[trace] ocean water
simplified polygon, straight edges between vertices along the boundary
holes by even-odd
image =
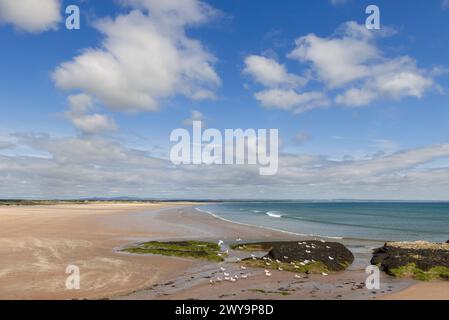
[[[212,214],[223,219],[245,224],[265,227],[303,235],[310,235],[337,238],[345,238],[388,241],[408,241],[423,240],[435,242],[446,242],[449,238],[449,203],[385,202],[234,202],[201,206],[198,210]]]

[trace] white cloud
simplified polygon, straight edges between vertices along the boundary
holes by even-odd
[[[380,52],[371,41],[371,36],[362,30],[354,23],[347,23],[343,31],[343,35],[331,38],[322,38],[314,34],[310,34],[300,38],[295,41],[296,47],[287,57],[298,60],[303,63],[311,63],[314,71],[320,79],[329,87],[340,87],[369,75],[370,69],[367,64],[370,61],[380,58]]]
[[[206,3],[196,0],[166,0],[162,1],[158,0],[121,0],[122,3],[129,6],[140,9],[148,10],[151,16],[158,20],[162,23],[170,25],[177,25],[181,26],[189,24],[193,24],[204,23],[210,18],[216,15],[217,11],[212,7]]]
[[[431,77],[426,75],[424,71],[417,68],[414,60],[408,57],[400,57],[402,58],[393,59],[377,65],[372,66],[370,75],[360,85],[352,87],[336,97],[336,103],[343,104],[349,106],[365,106],[375,100],[384,99],[390,99],[399,100],[405,97],[410,97],[421,98],[425,92],[434,86],[434,81]]]
[[[419,68],[416,61],[408,56],[387,57],[376,43],[378,38],[394,35],[396,30],[386,27],[375,33],[355,22],[347,22],[340,26],[331,37],[321,37],[314,34],[310,34],[299,38],[295,41],[295,47],[286,57],[298,61],[304,71],[305,77],[288,72],[286,67],[275,60],[260,56],[253,55],[246,57],[244,73],[252,76],[254,81],[265,86],[264,90],[255,93],[255,97],[264,107],[284,109],[299,113],[319,108],[331,107],[332,103],[349,107],[359,107],[368,105],[377,100],[400,100],[404,98],[411,97],[420,99],[431,89],[442,91],[433,78],[447,73],[446,67],[437,66],[429,70]],[[298,88],[307,84],[314,87],[312,91],[302,87],[301,93]]]
[[[72,138],[57,138],[46,135],[16,135],[18,149],[29,148],[38,156],[14,155],[6,156],[0,154],[0,175],[2,179],[0,186],[0,193],[4,197],[57,197],[130,196],[180,198],[192,197],[201,198],[285,198],[335,198],[404,199],[449,199],[449,168],[444,166],[428,168],[422,166],[438,159],[449,159],[449,143],[434,145],[365,159],[348,161],[337,161],[321,156],[284,154],[280,154],[278,175],[261,177],[256,166],[173,166],[170,161],[154,157],[146,152],[135,150],[119,144],[92,137]]]
[[[0,23],[4,23],[13,25],[16,28],[23,31],[36,33],[45,31],[56,28],[61,19],[60,10],[60,0],[0,0]]]
[[[402,56],[391,58],[386,57],[376,44],[376,35],[364,27],[353,22],[348,22],[343,25],[334,36],[327,38],[322,38],[314,34],[310,34],[296,40],[296,47],[287,57],[295,59],[302,63],[311,64],[311,69],[318,79],[328,90],[341,90],[335,98],[335,102],[347,106],[364,106],[376,100],[383,99],[399,100],[406,97],[420,98],[435,85],[431,72],[418,68],[415,60],[407,56]],[[379,36],[385,36],[393,34],[392,30],[386,29]]]
[[[312,92],[298,93],[294,90],[290,89],[268,89],[255,93],[256,98],[264,107],[271,108],[277,108],[287,110],[291,110],[296,113],[300,113],[314,109],[328,107],[330,103],[326,95],[320,92]]]
[[[250,55],[245,58],[245,68],[242,73],[249,75],[258,83],[262,85],[266,88],[254,94],[255,98],[266,108],[276,108],[286,110],[290,110],[299,113],[318,108],[327,107],[330,103],[325,94],[320,92],[305,92],[299,93],[298,88],[303,86],[307,83],[308,79],[288,72],[286,65],[279,64],[276,60],[256,55]]]
[[[184,120],[183,123],[186,126],[192,126],[193,121],[202,121],[204,126],[204,121],[205,117],[204,117],[203,113],[197,110],[192,110],[191,112],[191,116],[187,119]]]
[[[177,95],[182,95],[192,99],[208,99],[214,97],[214,91],[222,82],[212,66],[216,58],[205,50],[201,42],[188,37],[185,32],[188,25],[202,22],[208,19],[208,7],[195,0],[183,1],[125,0],[124,3],[140,8],[125,15],[121,15],[114,19],[104,19],[97,22],[96,27],[105,36],[101,48],[84,50],[82,54],[76,57],[72,61],[63,63],[55,70],[53,77],[58,87],[67,90],[80,90],[96,98],[112,109],[123,111],[154,111],[159,108],[160,100]]]
[[[308,80],[294,74],[288,73],[288,72],[285,66],[280,64],[273,59],[268,58],[261,56],[255,55],[251,55],[245,58],[245,68],[242,73],[249,75],[257,82],[265,86],[270,87],[282,86],[284,85],[290,87],[296,87],[304,85]]]
[[[341,5],[345,4],[349,2],[349,0],[330,0],[331,4],[335,6]]]
[[[73,95],[69,97],[70,110],[65,113],[66,117],[70,119],[75,127],[85,134],[94,134],[106,131],[113,131],[117,129],[115,122],[109,117],[105,115],[96,113],[88,113],[93,105],[92,99],[90,96],[83,94]]]

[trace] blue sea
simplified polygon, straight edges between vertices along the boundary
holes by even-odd
[[[244,224],[264,227],[302,235],[341,238],[389,241],[408,241],[423,240],[435,242],[446,242],[449,238],[449,203],[433,202],[424,203],[410,202],[233,202],[201,206],[198,210],[212,214],[223,219]]]

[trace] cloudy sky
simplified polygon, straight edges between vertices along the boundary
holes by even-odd
[[[381,11],[381,30],[365,29],[365,8],[373,2],[355,0],[279,1],[206,0],[118,0],[104,1],[82,0],[0,0],[0,177],[0,198],[64,198],[109,197],[180,198],[333,199],[449,200],[449,32],[449,1],[375,1]],[[229,128],[279,128],[281,144],[278,175],[261,177],[256,166],[175,166],[169,160],[171,130],[189,125],[192,120],[203,120],[206,126],[222,130]],[[81,9],[81,30],[67,30],[65,8],[73,3]]]

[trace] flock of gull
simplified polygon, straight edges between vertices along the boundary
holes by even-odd
[[[240,266],[241,271],[240,274],[235,274],[231,275],[224,267],[220,267],[219,271],[223,275],[210,280],[210,283],[213,284],[224,281],[235,282],[240,279],[246,279],[252,274],[244,272],[248,269],[244,266]],[[296,269],[300,269],[302,265],[305,266],[316,261],[312,259],[310,260],[306,259],[302,262],[299,262],[299,266],[293,261],[289,263]],[[269,267],[275,262],[279,265],[283,262],[277,259],[273,260],[268,257],[261,257],[264,261],[266,266]],[[308,254],[312,254],[312,250],[316,248],[313,244],[309,245],[305,242],[297,242],[300,246],[304,245],[306,248],[305,252]],[[265,268],[264,272],[266,277],[271,277],[272,275],[271,271]],[[225,243],[222,239],[217,242],[220,247]],[[299,279],[302,277],[298,274],[294,274],[294,279]],[[250,255],[253,260],[257,260],[257,257],[253,254]],[[237,238],[236,241],[241,243],[242,239],[241,238]],[[228,254],[230,250],[226,249],[223,253]],[[283,271],[282,267],[278,266],[277,270]],[[323,271],[322,276],[327,276],[329,275]],[[329,255],[329,260],[334,260],[334,258]],[[288,260],[288,257],[284,255],[284,259]],[[237,261],[241,261],[241,259],[237,257]],[[323,243],[326,242],[323,240],[319,240]],[[222,256],[222,253],[218,253],[219,256]],[[327,250],[331,247],[326,246]]]

